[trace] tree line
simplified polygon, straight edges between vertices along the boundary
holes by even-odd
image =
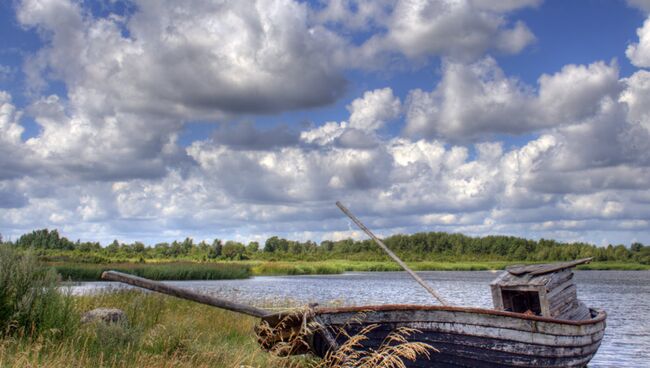
[[[78,260],[98,263],[108,259],[173,259],[180,258],[202,260],[224,259],[229,260],[261,259],[272,260],[319,260],[326,259],[381,260],[388,259],[371,240],[360,240],[346,239],[337,241],[325,240],[318,244],[312,241],[296,241],[273,236],[267,239],[264,244],[254,241],[245,244],[237,241],[216,239],[210,242],[205,241],[195,242],[191,237],[181,241],[163,242],[148,246],[141,242],[123,243],[116,240],[104,247],[98,242],[72,241],[60,235],[57,230],[41,229],[21,236],[14,242],[3,242],[22,249],[31,249],[41,256],[72,255]],[[595,261],[637,262],[650,265],[650,246],[635,242],[628,247],[622,244],[600,247],[592,244],[579,242],[566,243],[548,239],[532,240],[518,237],[493,235],[480,237],[473,237],[455,233],[435,232],[424,232],[409,235],[397,234],[383,239],[389,247],[407,261],[558,261],[589,257],[593,257]]]

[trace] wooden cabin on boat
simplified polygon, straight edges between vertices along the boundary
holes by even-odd
[[[570,262],[522,266],[511,266],[490,284],[495,310],[523,313],[562,320],[571,320],[578,321],[590,318],[590,310],[577,297],[577,290],[573,280],[572,268],[578,265],[590,262],[591,257]]]

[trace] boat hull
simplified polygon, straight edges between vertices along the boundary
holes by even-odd
[[[342,329],[352,336],[368,325],[378,325],[367,336],[364,348],[377,349],[388,334],[401,326],[419,330],[407,340],[427,343],[439,351],[431,354],[429,359],[422,357],[414,362],[405,362],[408,367],[585,367],[596,353],[604,334],[606,315],[604,311],[592,310],[590,319],[579,321],[567,321],[507,312],[474,308],[407,306],[403,305],[391,306],[379,306],[314,310],[313,320],[325,328],[313,334],[310,341],[311,349],[315,354],[322,357],[328,351],[345,342],[345,338],[339,333]]]

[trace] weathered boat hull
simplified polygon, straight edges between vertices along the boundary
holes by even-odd
[[[403,305],[393,306],[379,306],[329,309],[318,309],[314,311],[313,319],[327,328],[314,334],[310,341],[312,351],[317,355],[322,356],[331,349],[333,340],[340,345],[346,340],[338,332],[343,328],[352,336],[368,325],[377,324],[377,328],[371,331],[365,344],[366,348],[376,348],[380,346],[385,336],[397,327],[409,327],[421,331],[408,339],[428,343],[440,352],[431,354],[430,359],[422,358],[414,362],[405,362],[408,367],[585,367],[595,354],[604,335],[606,315],[603,311],[591,310],[591,318],[580,321],[567,321],[500,311],[473,308],[408,306]],[[359,322],[351,322],[358,320],[361,312],[364,316]]]

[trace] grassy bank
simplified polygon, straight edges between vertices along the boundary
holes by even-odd
[[[337,274],[345,272],[397,271],[402,269],[394,262],[377,262],[357,261],[329,260],[316,262],[299,261],[291,262],[247,262],[251,267],[254,275],[304,275],[327,274]],[[464,262],[406,262],[414,271],[479,271],[502,270],[509,265],[516,264],[517,262],[494,261],[482,262],[478,261]],[[637,263],[595,262],[590,264],[579,266],[578,269],[587,270],[650,270],[650,266]]]
[[[230,279],[241,279],[251,277],[251,270],[250,266],[244,263],[207,263],[175,262],[173,263],[156,263],[152,264],[132,263],[106,264],[66,263],[51,264],[62,277],[63,280],[86,281],[91,281],[100,280],[101,273],[107,270],[115,270],[143,277],[154,280],[207,280]]]
[[[99,307],[115,307],[125,311],[129,320],[128,324],[107,326],[102,324],[78,325],[74,332],[66,337],[57,339],[20,337],[10,337],[0,338],[0,367],[49,367],[54,368],[73,367],[192,367],[287,367],[291,363],[295,367],[307,367],[307,358],[284,359],[275,357],[261,350],[256,341],[253,329],[257,319],[169,297],[134,291],[127,291],[87,297],[74,297],[75,319],[84,311]]]
[[[328,260],[315,262],[305,261],[239,261],[204,263],[193,262],[149,263],[88,264],[82,263],[55,263],[51,264],[61,275],[63,280],[84,281],[91,281],[100,280],[101,273],[106,270],[116,270],[156,280],[200,280],[243,279],[251,276],[314,275],[340,274],[346,272],[373,272],[402,271],[396,263],[387,261],[362,261]],[[406,262],[412,269],[418,271],[478,271],[501,270],[515,262],[493,261],[482,262],[478,261],[464,262]],[[637,263],[603,262],[594,263],[578,266],[582,270],[650,270],[650,266]]]

